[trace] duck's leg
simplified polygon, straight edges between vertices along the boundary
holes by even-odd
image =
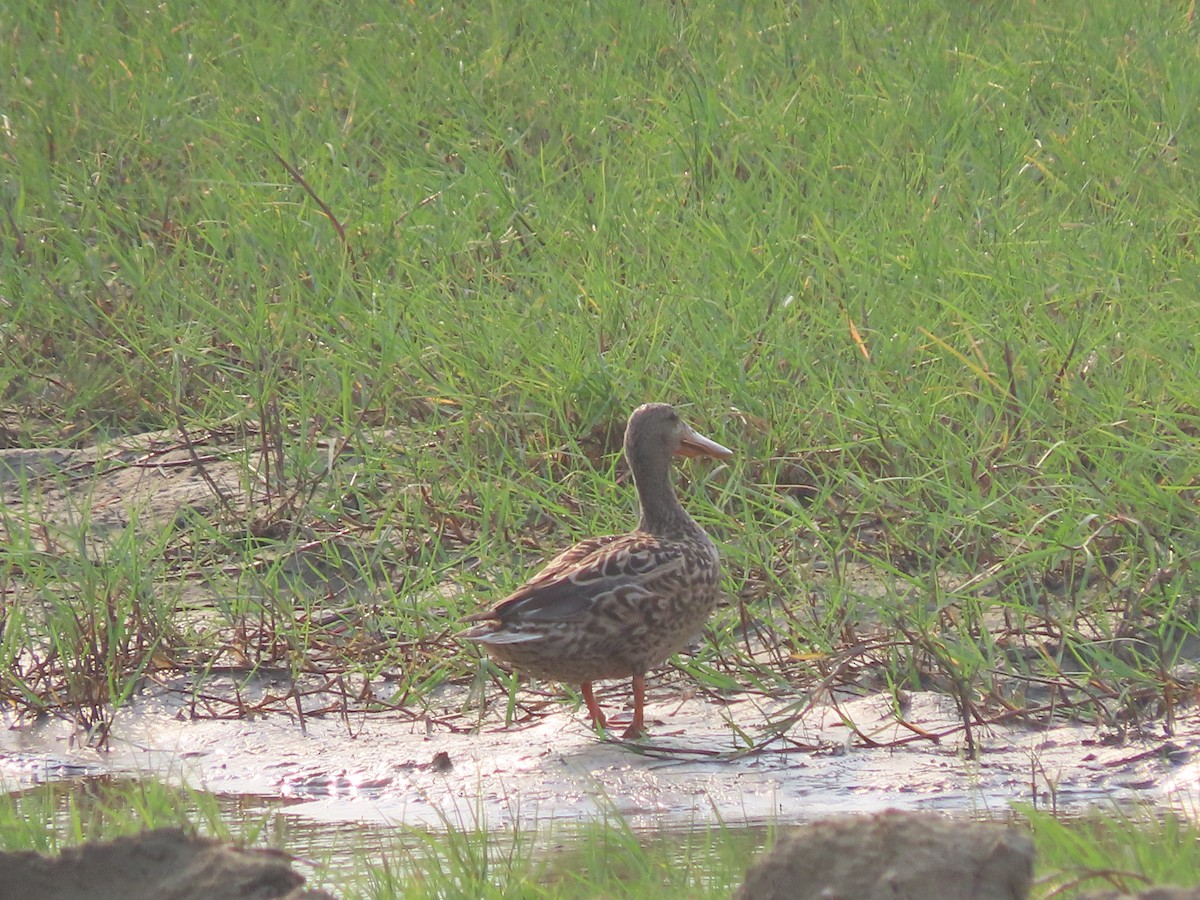
[[[584,682],[581,686],[581,690],[590,715],[594,725],[601,729],[605,728],[607,723],[606,719],[595,698],[591,682]]]
[[[630,725],[623,733],[622,737],[627,739],[638,738],[644,736],[644,709],[646,684],[644,675],[633,675],[632,684],[634,707],[633,719]]]

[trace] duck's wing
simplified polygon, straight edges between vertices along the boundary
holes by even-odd
[[[631,534],[592,539],[575,546],[554,559],[528,582],[485,612],[468,617],[467,621],[497,620],[501,623],[553,623],[573,621],[587,614],[600,599],[619,592],[625,596],[654,596],[684,565],[683,549],[636,532]]]
[[[613,544],[629,538],[629,534],[615,534],[586,539],[567,549],[552,559],[522,587],[522,589],[544,582],[552,581],[590,557]],[[501,603],[511,598],[505,598]]]

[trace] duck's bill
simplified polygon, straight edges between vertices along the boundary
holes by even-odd
[[[698,457],[703,456],[721,459],[733,457],[733,451],[701,435],[692,429],[688,428],[675,455],[690,457]]]

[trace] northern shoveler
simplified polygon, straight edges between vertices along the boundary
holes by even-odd
[[[633,721],[622,735],[628,739],[644,734],[645,673],[685,646],[699,632],[719,597],[719,557],[713,542],[679,502],[670,480],[671,456],[729,458],[734,452],[694,431],[668,403],[640,405],[629,418],[623,446],[637,489],[640,512],[639,524],[631,533],[586,539],[560,554],[521,587],[488,609],[465,618],[473,624],[459,637],[482,644],[490,655],[529,676],[580,684],[593,723],[603,729],[607,721],[593,694],[593,681],[631,677],[634,703]]]

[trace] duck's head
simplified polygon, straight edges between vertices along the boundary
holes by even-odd
[[[733,457],[733,451],[698,433],[685,422],[671,405],[663,403],[649,403],[638,407],[630,416],[625,433],[624,445],[627,458],[631,461],[656,457],[664,460],[673,455],[691,457],[704,456],[721,459]]]

